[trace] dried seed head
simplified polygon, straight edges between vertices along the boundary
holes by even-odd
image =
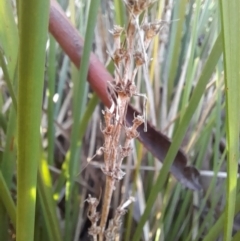
[[[141,27],[144,32],[144,46],[146,50],[149,46],[149,45],[155,35],[156,36],[159,32],[160,31],[162,24],[161,26],[161,21],[157,21],[159,22],[151,23],[147,23],[142,25],[142,27]]]
[[[134,117],[132,129],[133,128],[136,130],[143,122],[144,124],[144,117],[140,115],[139,115],[135,117]]]
[[[109,222],[108,229],[104,232],[107,221],[112,194],[115,188],[115,183],[123,178],[125,174],[121,169],[122,160],[132,152],[131,140],[138,137],[139,133],[137,131],[138,126],[143,123],[146,118],[138,116],[134,118],[132,127],[126,127],[125,119],[128,105],[132,96],[139,96],[144,98],[144,105],[146,110],[146,103],[147,98],[144,94],[138,93],[134,80],[139,67],[146,62],[148,62],[145,47],[146,46],[145,38],[147,41],[157,34],[160,28],[158,23],[142,26],[146,31],[142,31],[139,27],[139,14],[146,10],[153,1],[151,0],[123,0],[127,7],[130,15],[130,21],[125,32],[121,26],[116,26],[109,32],[113,35],[114,41],[114,50],[111,57],[115,65],[115,69],[114,74],[115,78],[113,82],[108,83],[108,88],[112,101],[112,105],[110,109],[106,109],[103,113],[106,126],[102,131],[104,135],[104,144],[102,149],[104,153],[104,166],[101,167],[102,172],[106,175],[106,183],[100,226],[99,240],[104,240],[103,234],[105,233],[106,241],[115,240],[121,224],[121,217],[125,214],[126,210],[125,209],[134,199],[130,198],[127,202],[123,203],[116,211],[114,219]],[[121,148],[121,131],[125,129],[125,139],[124,146]],[[140,39],[141,51],[135,51],[135,42]],[[96,225],[96,229],[93,229],[92,233],[98,234],[99,230]],[[88,219],[92,220],[95,225],[96,221],[91,215]],[[121,36],[124,32],[124,40],[121,44]],[[143,110],[143,116],[146,117],[146,112]]]
[[[147,9],[147,8],[152,4],[157,0],[138,0],[138,3],[139,7],[142,11]]]
[[[127,34],[128,48],[130,52],[133,48],[135,34],[136,30],[135,21],[132,19],[129,23],[127,31]]]
[[[124,29],[125,28],[120,27],[122,26],[115,25],[114,26],[113,30],[109,30],[109,32],[113,35],[114,39],[116,37],[120,37]]]
[[[100,227],[94,226],[93,226],[89,228],[88,231],[89,235],[94,236],[98,235],[99,234],[101,230]]]
[[[130,197],[126,202],[119,206],[115,212],[114,218],[110,220],[108,228],[105,232],[105,236],[107,241],[111,241],[116,239],[116,235],[117,236],[122,223],[122,216],[126,214],[127,210],[124,208],[127,208],[131,203],[135,201],[134,197]]]
[[[96,208],[98,206],[99,202],[99,200],[98,199],[93,197],[89,194],[87,199],[85,201],[89,203],[91,206],[92,207]]]
[[[122,48],[117,48],[119,49],[116,49],[113,56],[113,60],[116,65],[119,66],[120,62],[124,59],[126,54],[126,50]]]
[[[133,127],[131,127],[127,129],[126,132],[126,138],[130,140],[133,139],[137,138],[139,135],[138,131]]]
[[[97,222],[98,222],[100,218],[100,214],[96,210],[99,203],[99,200],[96,198],[91,197],[91,195],[88,195],[88,197],[86,201],[89,203],[87,215],[89,220],[90,220],[92,225],[91,226],[88,230],[88,233],[93,236],[94,236],[100,233],[100,230],[98,226],[97,228]]]
[[[133,14],[134,16],[138,16],[151,5],[154,1],[150,0],[122,0],[124,1],[126,5],[129,10],[129,12]]]
[[[125,88],[125,93],[130,97],[131,97],[137,93],[137,88],[134,82],[130,80],[128,80]]]
[[[140,66],[144,64],[145,63],[144,54],[143,56],[142,52],[138,51],[136,51],[134,55],[135,62],[136,66]]]
[[[108,31],[113,35],[114,39],[114,47],[115,49],[119,49],[120,47],[120,42],[121,42],[120,38],[123,30],[124,30],[121,26],[115,25],[113,29],[113,30]]]
[[[145,37],[144,35],[145,39],[151,39],[158,34],[161,28],[161,25],[162,27],[161,21],[157,21],[152,23],[147,23],[143,25],[142,26],[142,30],[144,31],[145,35]]]
[[[130,155],[132,151],[132,147],[128,145],[128,147],[121,147],[120,152],[120,159],[122,159]]]

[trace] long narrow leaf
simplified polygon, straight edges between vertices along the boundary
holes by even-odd
[[[1,200],[3,203],[13,224],[14,227],[16,227],[16,207],[14,203],[10,193],[7,185],[5,181],[1,171],[0,172],[0,184]]]
[[[223,34],[223,46],[224,52],[225,82],[226,100],[227,136],[227,151],[228,156],[227,165],[228,176],[227,181],[227,191],[226,214],[226,223],[224,231],[224,240],[227,241],[231,240],[234,214],[234,205],[236,198],[238,165],[239,149],[239,120],[240,86],[240,74],[239,70],[240,62],[240,28],[239,24],[240,20],[240,1],[238,0],[227,1],[221,0],[220,3],[222,22]]]
[[[1,0],[0,3],[0,51],[5,55],[7,64],[7,68],[9,76],[10,79],[13,80],[14,73],[16,68],[17,59],[18,47],[18,33],[16,24],[15,24],[13,11],[11,7],[11,2],[7,0]]]
[[[45,49],[47,37],[49,9],[49,0],[40,1],[24,0],[19,0],[19,30],[20,34],[19,57],[18,110],[18,120],[17,124],[18,134],[18,159],[17,182],[17,241],[32,241],[34,236],[34,228],[35,212],[36,198],[37,176],[38,163],[40,159],[39,147],[41,107],[44,75],[45,53]]]

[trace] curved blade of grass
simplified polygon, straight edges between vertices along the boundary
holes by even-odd
[[[16,111],[13,106],[11,106],[7,125],[7,129],[5,141],[6,141],[5,146],[5,147],[0,164],[0,170],[2,170],[1,176],[2,175],[6,183],[6,187],[4,188],[8,187],[8,191],[0,191],[1,195],[1,199],[10,199],[11,197],[9,191],[12,187],[13,181],[13,176],[15,172],[16,168],[16,148],[15,144],[16,136]],[[12,219],[12,213],[10,213],[9,207],[5,206],[8,205],[13,206],[14,204],[14,211],[12,210],[11,212],[14,212],[14,218],[16,219],[16,214],[15,205],[12,200],[8,203],[9,202],[0,202],[2,208],[4,205],[5,207],[0,209],[2,210],[2,211],[0,215],[1,216],[0,233],[0,240],[7,240],[6,235],[9,236],[8,231],[9,224],[9,220],[8,216]],[[15,223],[14,224],[14,228],[16,227],[16,223]],[[15,222],[17,221],[15,219],[14,222]]]
[[[34,236],[34,228],[35,212],[36,198],[37,176],[38,163],[40,159],[39,147],[40,131],[40,121],[44,74],[45,54],[45,49],[47,37],[49,10],[49,0],[38,1],[26,0],[19,0],[19,31],[20,35],[19,56],[18,111],[17,129],[18,131],[18,157],[17,180],[17,241],[32,241]]]
[[[16,151],[14,147],[14,143],[16,127],[16,114],[17,104],[16,97],[14,92],[13,83],[14,75],[16,71],[16,67],[18,51],[18,33],[16,24],[14,18],[13,10],[11,6],[11,2],[7,0],[2,0],[0,3],[0,66],[2,69],[4,75],[4,79],[7,85],[9,93],[11,97],[14,106],[10,108],[10,114],[7,118],[9,117],[8,122],[6,125],[7,129],[3,127],[6,134],[6,140],[5,149],[3,153],[2,160],[0,166],[1,170],[5,170],[1,174],[6,182],[6,186],[1,183],[1,187],[8,187],[10,191],[12,180],[16,162]],[[0,240],[8,240],[9,234],[8,230],[9,224],[9,215],[11,220],[14,213],[14,228],[16,228],[16,213],[15,206],[12,200],[10,200],[9,203],[0,201],[1,216],[0,233]],[[5,190],[6,191],[1,192],[1,198],[6,200],[11,198],[9,191]],[[1,120],[4,121],[4,117],[1,113]],[[15,208],[8,209],[12,206]]]
[[[204,241],[212,241],[217,239],[217,238],[223,230],[224,226],[225,228],[226,222],[225,218],[226,216],[226,208],[224,211],[218,219],[216,223],[214,225],[209,231],[209,232],[205,237],[203,240]],[[236,198],[236,202],[234,204],[235,211],[234,214],[237,214],[240,210],[240,194],[238,194]]]
[[[193,76],[192,76],[194,65],[194,55],[196,50],[197,32],[197,26],[199,19],[199,14],[201,5],[201,1],[200,0],[196,0],[198,1],[195,1],[196,7],[192,15],[192,19],[193,23],[192,27],[191,38],[189,42],[189,46],[187,50],[188,53],[189,51],[189,56],[187,69],[186,76],[185,84],[182,101],[181,105],[183,110],[186,105],[187,105],[189,98],[192,86]],[[181,114],[180,119],[182,119],[182,115]]]
[[[2,49],[4,56],[5,54],[7,64],[7,68],[9,76],[9,79],[13,80],[14,74],[16,67],[18,52],[18,43],[19,41],[17,27],[15,23],[13,12],[11,5],[11,1],[5,0],[1,0],[0,3],[0,49]]]
[[[142,229],[151,211],[153,205],[159,192],[163,187],[169,170],[171,166],[179,148],[182,141],[185,133],[188,127],[188,125],[201,98],[204,92],[206,85],[212,74],[219,59],[222,52],[222,44],[221,35],[219,35],[217,39],[206,63],[203,70],[198,82],[193,92],[192,97],[177,130],[173,140],[172,144],[169,149],[162,168],[156,181],[156,182],[152,188],[146,207],[145,211],[142,216],[139,223],[133,238],[132,241],[138,241],[140,238],[142,233]]]
[[[12,99],[13,105],[16,112],[17,108],[17,102],[12,83],[13,82],[11,78],[10,77],[9,72],[7,67],[8,67],[5,61],[4,57],[5,57],[1,51],[0,52],[0,65],[2,68],[4,75],[5,78],[4,78],[8,87],[9,93]]]
[[[171,231],[168,237],[168,240],[171,241],[177,240],[176,238],[181,226],[185,220],[186,217],[190,210],[189,211],[190,202],[191,204],[191,199],[193,194],[189,190],[184,194],[186,195],[181,206],[181,211],[180,209],[179,214],[176,218],[176,221],[174,221],[174,226],[173,226]]]
[[[168,104],[171,98],[171,93],[173,93],[174,79],[175,81],[180,52],[180,48],[182,44],[182,28],[185,18],[184,19],[186,9],[187,1],[188,0],[179,0],[174,3],[179,7],[176,8],[175,6],[174,11],[178,12],[176,14],[176,18],[179,19],[175,24],[177,26],[172,27],[171,35],[175,36],[170,38],[170,45],[169,45],[172,49],[172,54],[170,57],[169,63],[170,67],[169,69],[168,88]]]
[[[85,39],[85,43],[83,51],[83,56],[82,60],[80,64],[80,70],[79,74],[80,80],[74,83],[74,87],[75,91],[73,101],[73,120],[74,120],[71,133],[70,156],[69,163],[69,167],[66,186],[66,213],[65,215],[66,219],[65,236],[65,240],[70,240],[71,234],[70,229],[71,231],[71,207],[72,193],[74,181],[77,171],[75,167],[76,159],[76,155],[78,151],[78,147],[79,129],[79,125],[81,110],[79,107],[81,96],[79,92],[83,88],[81,88],[87,78],[88,69],[91,50],[93,39],[95,23],[96,23],[97,13],[100,1],[92,1],[89,10],[88,20]]]
[[[85,133],[83,130],[86,130],[89,123],[91,117],[93,113],[95,108],[99,102],[99,99],[95,92],[93,94],[87,105],[86,109],[82,117],[79,127],[79,139],[80,141],[83,137]]]
[[[174,213],[176,212],[178,201],[181,194],[181,187],[179,183],[175,186],[171,199],[169,203],[170,204],[169,207],[170,207],[169,210],[166,211],[164,219],[164,234],[165,234],[167,238],[169,234],[169,230],[172,226],[173,221],[174,217]]]
[[[62,240],[61,235],[61,233],[56,212],[56,208],[52,193],[52,187],[51,176],[49,172],[47,160],[42,159],[40,163],[38,181],[38,190],[40,202],[42,208],[44,220],[49,237],[49,241],[60,241]]]
[[[4,179],[3,174],[2,176],[2,172],[0,169],[0,186],[1,200],[3,203],[6,209],[9,216],[14,227],[15,229],[16,227],[16,207],[11,196],[11,192],[10,194],[7,184]]]
[[[210,222],[211,224],[211,219],[213,218],[213,214],[215,209],[218,202],[221,197],[221,193],[216,193],[218,194],[214,195],[215,199],[211,204],[211,206],[209,210],[208,208],[208,213],[205,217],[204,215],[204,220],[199,227],[197,236],[194,240],[196,241],[199,240],[202,235],[203,231],[207,228]],[[216,188],[216,184],[217,180],[216,175],[214,175],[211,180],[210,185],[207,191],[203,200],[201,200],[201,204],[197,213],[196,218],[199,219],[200,216],[206,206],[207,201],[209,200],[209,196],[214,192],[214,188]],[[217,173],[220,169],[222,166],[222,164],[225,159],[226,151],[222,156],[218,167],[215,169],[215,173]],[[192,233],[192,231],[191,230],[189,237],[189,239],[186,239],[186,241],[191,239],[190,237]],[[197,220],[193,220],[193,222],[197,221]]]
[[[9,72],[10,68],[8,70],[9,65],[8,67],[5,62],[6,56],[3,56],[1,52],[0,53],[0,64],[2,68],[4,74],[4,78],[6,82],[8,87],[9,93],[11,97],[13,105],[10,108],[9,115],[7,115],[8,121],[5,129],[6,133],[5,148],[3,154],[2,161],[0,165],[1,170],[4,170],[3,175],[7,185],[9,189],[11,188],[12,180],[16,165],[16,149],[15,145],[16,133],[16,117],[17,103],[14,91],[13,89],[12,80],[10,80]],[[1,215],[1,222],[0,239],[2,240],[6,240],[6,237],[4,237],[4,232],[6,236],[8,232],[9,221],[6,209],[0,209],[2,210]],[[13,77],[14,73],[12,73]],[[4,118],[3,116],[2,114],[2,118]]]
[[[227,124],[226,128],[227,132],[227,148],[228,150],[227,167],[228,176],[227,181],[227,192],[226,211],[224,235],[224,240],[227,241],[231,240],[234,214],[234,206],[236,198],[237,182],[238,161],[239,153],[239,122],[240,84],[240,74],[239,70],[240,62],[240,29],[239,25],[240,19],[240,1],[238,0],[227,1],[221,0],[220,3],[221,14],[223,33],[223,38],[224,62],[225,76],[226,104],[226,114]]]
[[[212,178],[212,179],[205,195],[203,199],[201,199],[201,205],[199,206],[197,214],[193,220],[193,226],[194,224],[194,223],[199,221],[199,219],[203,212],[205,207],[208,200],[210,200],[210,196],[214,191],[214,189],[216,186],[217,179],[215,174]],[[215,199],[215,202],[212,202],[211,205],[210,209],[208,209],[208,213],[207,216],[204,216],[204,220],[199,227],[198,234],[196,238],[193,240],[198,241],[201,236],[203,232],[206,227],[206,225],[209,225],[209,219],[212,218],[212,214],[214,211],[216,207],[217,201],[218,203],[220,196],[221,198],[221,193],[216,194],[218,195],[214,195]],[[226,152],[225,151],[221,158],[218,165],[214,170],[216,174],[217,174],[222,166],[223,161],[224,162],[226,154]],[[185,240],[187,241],[191,240],[192,230],[189,233],[189,237]],[[208,143],[210,139],[210,135],[208,135],[208,138],[203,145],[206,143],[208,144]],[[211,128],[211,131],[213,128],[213,124],[206,128]],[[211,132],[209,130],[207,134]],[[205,154],[206,152],[202,153]]]

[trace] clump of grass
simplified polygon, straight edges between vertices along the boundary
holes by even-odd
[[[99,9],[100,1],[88,1],[60,0],[63,12],[55,0],[51,0],[50,31],[66,54],[62,59],[63,54],[51,37],[49,52],[49,71],[48,88],[37,87],[29,92],[29,86],[43,84],[43,55],[43,44],[35,44],[47,32],[46,11],[34,4],[34,16],[40,20],[38,27],[33,27],[32,15],[20,14],[25,19],[23,26],[15,8],[11,8],[12,1],[0,0],[0,77],[1,81],[0,120],[1,143],[0,168],[0,240],[32,240],[34,234],[34,240],[90,240],[87,231],[90,223],[85,221],[86,215],[91,220],[92,226],[89,232],[94,239],[119,240],[186,240],[224,240],[239,240],[240,234],[237,217],[233,218],[240,210],[239,176],[237,172],[239,139],[238,102],[239,94],[239,27],[238,0],[234,0],[227,4],[223,1],[179,0],[157,1],[156,5],[143,11],[138,21],[136,14],[147,1],[111,1],[103,0]],[[139,128],[139,139],[143,145],[137,144],[130,145],[128,163],[121,166],[121,151],[126,145],[126,134],[123,143],[119,137],[117,156],[113,165],[112,158],[102,169],[114,182],[112,193],[111,207],[115,212],[105,216],[105,228],[101,230],[100,218],[104,216],[97,209],[102,201],[96,193],[103,187],[102,183],[94,182],[86,175],[80,182],[76,180],[80,161],[85,161],[81,154],[87,149],[89,157],[98,147],[96,129],[98,117],[94,118],[94,124],[87,126],[98,101],[95,93],[92,98],[85,81],[88,67],[87,54],[83,54],[83,48],[91,51],[97,11],[99,19],[95,36],[96,47],[100,61],[92,54],[90,60],[88,79],[92,88],[109,109],[103,110],[106,116],[111,109],[111,121],[108,126],[105,122],[102,132],[111,125],[113,129],[120,123],[118,97],[118,89],[127,86],[123,80],[127,72],[132,81],[137,61],[133,60],[137,51],[143,55],[144,63],[137,75],[135,96],[140,90],[148,95],[149,119],[155,130],[160,129],[173,140],[167,140],[160,132],[155,139],[149,124],[147,133],[143,133],[143,123]],[[109,43],[107,34],[100,30],[100,21],[104,29],[111,29],[113,16],[112,11],[114,6],[116,14],[116,24],[128,27],[120,32],[120,37],[116,37],[120,43],[117,52],[116,43],[111,56],[115,63],[115,82],[108,82],[108,86],[111,98],[107,96],[107,81],[113,79],[103,66],[105,53]],[[39,97],[45,103],[43,109],[49,104],[48,112],[44,111],[41,126],[41,140],[27,142],[30,135],[39,135],[37,126],[32,132],[29,128],[23,138],[15,133],[26,129],[15,125],[27,114],[37,112],[33,119],[35,124],[42,110],[40,105],[29,108]],[[147,31],[155,27],[160,28],[160,21],[151,25],[146,22],[146,15],[150,19],[161,18],[166,23],[159,39],[150,44],[147,50],[149,56],[153,56],[153,61],[147,62],[143,28]],[[200,169],[202,192],[191,192],[183,187],[192,185],[191,179],[196,180],[196,170],[188,166],[193,165]],[[27,148],[35,158],[29,158],[31,166],[18,154]],[[181,158],[174,157],[181,144],[189,158],[185,157],[181,166]],[[24,182],[32,176],[35,184],[31,186],[31,194],[37,193],[36,198],[28,195],[28,201],[24,198],[29,192],[30,182]],[[89,207],[88,216],[83,209],[86,191],[92,193],[87,199]],[[134,110],[129,106],[127,116],[127,124],[131,123],[134,118]],[[71,60],[78,68],[85,62],[84,73],[68,66]],[[41,59],[37,69],[42,71],[40,75],[32,68],[36,58]],[[128,198],[129,190],[136,195],[135,207],[129,205],[134,199]],[[122,122],[119,128],[121,133],[131,127]],[[124,174],[121,169],[126,172],[123,182],[119,182],[116,173]],[[130,54],[130,70],[125,68],[126,58]],[[23,171],[18,177],[18,187],[16,183],[16,160],[18,170]],[[81,142],[84,135],[90,129],[91,137]],[[119,237],[121,221],[123,223],[124,237]],[[40,158],[41,159],[36,183],[36,165]],[[32,119],[28,118],[22,125],[33,125]],[[18,64],[27,70],[18,75]],[[119,201],[120,184],[125,191]],[[170,167],[173,174],[183,185],[177,182],[169,173]],[[160,156],[154,155],[154,146],[161,152]],[[34,151],[42,142],[41,154]],[[71,15],[72,27],[64,14]],[[21,32],[21,50],[19,51],[19,28]],[[79,29],[85,40],[84,46],[77,29]],[[159,167],[154,157],[162,161],[163,166]],[[132,33],[132,53],[128,37]],[[105,155],[106,136],[104,146],[99,150]],[[90,165],[99,167],[102,165],[93,161]],[[34,54],[34,59],[26,56],[37,52],[42,54]],[[56,107],[53,100],[53,96],[58,97]],[[131,210],[126,214],[126,221],[124,216],[126,207]],[[30,72],[38,77],[29,79]],[[142,105],[134,98],[135,106]],[[16,145],[16,139],[21,140],[21,145]],[[23,11],[28,14],[29,4]],[[45,19],[45,29],[43,34],[43,19]],[[52,77],[56,66],[56,78]],[[74,105],[72,110],[70,102],[72,98]],[[134,155],[133,166],[129,163]],[[124,20],[130,16],[130,23]],[[91,141],[91,148],[85,148]],[[22,188],[23,183],[27,184],[26,188]],[[32,99],[26,98],[31,93]],[[55,91],[55,80],[58,87]],[[145,122],[145,112],[142,117]],[[18,204],[16,208],[16,193]],[[135,28],[131,29],[131,22]],[[29,31],[29,24],[33,30]],[[148,80],[148,66],[150,73]],[[70,125],[72,134],[70,139]],[[130,175],[132,168],[134,175]],[[31,207],[27,205],[31,200]],[[148,150],[147,156],[144,147]],[[18,1],[22,6],[23,1]]]

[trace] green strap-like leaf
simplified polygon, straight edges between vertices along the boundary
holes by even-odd
[[[222,23],[224,62],[225,83],[226,103],[226,108],[227,152],[227,169],[228,175],[227,180],[226,211],[224,235],[224,241],[230,241],[232,238],[232,233],[236,195],[237,185],[238,160],[239,154],[239,122],[240,86],[240,70],[239,72],[240,63],[240,0],[233,0],[229,1],[221,0],[220,4]]]

